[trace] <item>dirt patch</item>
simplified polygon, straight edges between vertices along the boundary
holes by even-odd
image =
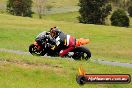
[[[39,63],[35,64],[35,63],[28,62],[24,62],[20,61],[22,62],[18,61],[4,60],[3,62],[1,59],[0,63],[3,64],[13,64],[17,66],[18,67],[26,69],[40,69],[44,70],[42,69],[46,70],[50,70],[54,72],[55,72],[55,73],[60,75],[60,74],[62,75],[67,72],[63,69],[63,67],[58,65],[54,65]]]

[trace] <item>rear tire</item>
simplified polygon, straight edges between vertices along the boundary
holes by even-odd
[[[78,54],[82,53],[81,56],[80,56],[76,57],[78,56],[73,56],[74,59],[81,59],[81,58],[86,60],[90,59],[91,55],[91,53],[89,49],[85,47],[79,46],[81,47],[77,47],[72,51],[75,53],[80,53]],[[86,55],[85,56],[85,54],[86,54]]]

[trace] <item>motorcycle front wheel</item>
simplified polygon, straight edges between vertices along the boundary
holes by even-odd
[[[29,51],[32,55],[39,56],[44,56],[45,54],[46,53],[42,50],[39,50],[37,46],[33,44],[32,43],[29,47]]]

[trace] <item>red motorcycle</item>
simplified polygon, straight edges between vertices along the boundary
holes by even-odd
[[[34,44],[31,44],[29,47],[29,52],[33,55],[42,56],[46,55],[48,56],[55,57],[59,56],[59,52],[61,51],[56,50],[52,50],[49,46],[49,45],[54,43],[53,41],[46,37],[40,37],[38,36],[35,40]],[[89,39],[85,39],[81,38],[76,40],[76,45],[74,49],[72,51],[68,52],[68,54],[64,56],[67,57],[72,58],[76,60],[80,60],[84,59],[86,60],[90,59],[91,55],[91,53],[89,49],[83,46],[81,46],[89,43]]]

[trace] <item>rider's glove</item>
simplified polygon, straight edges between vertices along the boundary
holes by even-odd
[[[53,50],[55,49],[55,45],[50,45],[52,44],[47,43],[47,47]]]

